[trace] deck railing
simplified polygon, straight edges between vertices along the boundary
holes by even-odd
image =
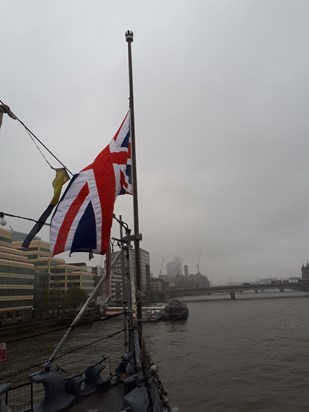
[[[29,336],[10,336],[6,342],[7,350],[7,359],[2,362],[0,370],[0,383],[10,383],[13,387],[6,393],[6,403],[11,408],[12,412],[21,412],[31,411],[34,404],[44,397],[43,385],[34,385],[28,376],[45,368],[44,364],[48,359],[51,353],[67,329],[60,325],[51,327],[45,326],[43,331],[37,330]],[[62,371],[65,378],[80,375],[90,366],[106,358],[106,375],[113,374],[124,352],[124,312],[97,320],[76,325],[53,362],[54,367],[58,368]]]

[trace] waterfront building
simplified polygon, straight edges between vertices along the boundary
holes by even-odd
[[[111,298],[116,302],[120,301],[122,298],[122,261],[120,255],[112,269],[110,283]],[[149,252],[144,249],[140,248],[141,274],[141,282],[142,292],[145,294],[149,293],[150,289],[150,256]],[[134,274],[135,272],[135,249],[132,249],[132,268]],[[114,258],[116,256],[117,252],[113,252],[111,255],[111,262]]]
[[[49,243],[37,238],[32,241],[28,249],[22,249],[22,243],[26,234],[0,228],[0,325],[14,324],[20,321],[28,321],[34,318],[40,319],[51,316],[62,309],[65,302],[65,294],[71,288],[77,287],[84,290],[89,296],[95,285],[95,273],[92,267],[88,267],[85,263],[67,264],[65,260],[51,256]]]
[[[302,275],[302,279],[305,280],[309,281],[309,266],[308,261],[305,267],[303,264],[301,268]]]
[[[159,277],[151,279],[151,296],[153,300],[162,299],[163,294],[169,292],[178,290],[183,292],[187,290],[189,291],[208,288],[210,287],[210,283],[207,277],[200,273],[196,273],[198,274],[182,275],[171,276],[163,275],[159,275]]]
[[[198,273],[194,275],[194,279],[196,287],[199,288],[206,288],[210,287],[210,283],[207,277],[198,272]]]
[[[154,292],[162,292],[163,290],[163,286],[164,282],[162,278],[152,278],[151,281],[151,291]]]
[[[34,314],[34,296],[35,274],[35,268],[34,264],[30,262],[23,251],[15,250],[12,246],[12,231],[0,228],[0,325],[6,325],[26,320],[31,320]]]
[[[72,264],[66,263],[64,259],[52,257],[50,251],[50,247],[49,243],[41,240],[33,240],[31,243],[29,248],[25,250],[25,254],[28,258],[36,267],[39,273],[47,275],[48,279],[49,289],[53,289],[56,290],[59,296],[63,296],[66,291],[71,288],[76,287],[83,289],[89,295],[94,288],[95,283],[93,270],[84,263],[74,263]],[[19,250],[22,246],[22,241],[18,242],[13,242],[13,247]]]

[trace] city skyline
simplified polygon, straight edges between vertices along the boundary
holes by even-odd
[[[143,236],[141,247],[151,252],[152,273],[159,274],[162,263],[179,256],[194,272],[200,251],[199,270],[216,284],[239,280],[300,275],[300,268],[309,258],[309,207],[308,174],[309,126],[307,113],[309,76],[308,21],[309,5],[307,1],[241,0],[216,2],[207,0],[144,3],[137,0],[130,2],[105,3],[95,0],[90,5],[78,0],[65,4],[57,0],[48,6],[35,0],[3,3],[1,29],[11,40],[2,44],[2,85],[0,98],[74,174],[90,163],[112,139],[128,109],[128,66],[125,33],[128,29],[135,33],[132,43],[140,232]],[[16,120],[4,115],[0,131],[1,151],[1,211],[38,220],[51,200],[54,171],[41,155],[25,130]],[[116,199],[114,213],[133,227],[132,196],[125,195]],[[33,223],[8,217],[8,225],[17,231],[30,232]],[[88,255],[73,255],[69,261],[88,261]],[[57,162],[41,148],[52,167],[60,167]],[[49,241],[48,227],[38,234],[44,240]],[[114,223],[111,236],[119,237],[119,227]],[[100,265],[102,257],[96,256],[92,262]],[[58,256],[69,260],[68,254]]]

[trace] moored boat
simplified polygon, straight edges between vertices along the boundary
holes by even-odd
[[[166,305],[162,316],[162,319],[166,321],[169,320],[175,321],[178,320],[185,320],[187,319],[189,315],[189,311],[185,303],[177,299],[173,299]]]
[[[161,320],[162,318],[162,312],[157,310],[149,310],[145,312],[143,312],[143,322],[157,322]]]

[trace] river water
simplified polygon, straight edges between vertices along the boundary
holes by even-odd
[[[223,296],[187,298],[189,317],[186,321],[176,322],[161,322],[144,325],[144,334],[150,355],[159,368],[159,375],[168,395],[171,407],[177,406],[181,412],[232,411],[298,412],[309,411],[309,293],[292,292],[276,293],[265,292],[257,295],[246,293],[238,294],[235,301]]]

